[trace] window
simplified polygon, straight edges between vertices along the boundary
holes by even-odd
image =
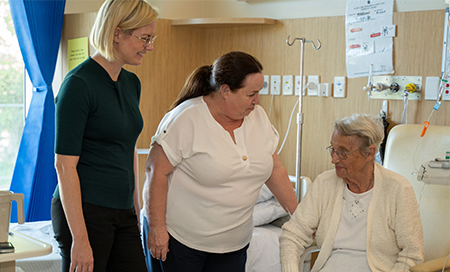
[[[8,0],[0,0],[0,12],[1,16],[0,25],[0,188],[9,188],[15,164],[24,124],[24,70],[24,65],[15,32],[8,2]]]

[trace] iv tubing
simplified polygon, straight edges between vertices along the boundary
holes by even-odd
[[[424,126],[421,134],[420,137],[423,137],[425,134],[430,124],[430,120],[433,113],[438,110],[441,104],[442,97],[444,88],[444,85],[448,82],[447,77],[448,79],[448,71],[445,71],[442,77],[440,85],[438,92],[437,99],[436,103],[431,112],[429,117],[428,117],[427,121],[424,122]]]
[[[442,271],[443,272],[445,271],[446,265],[450,257],[450,254],[449,254],[443,266]]]
[[[278,154],[280,154],[284,146],[287,139],[287,137],[289,133],[292,121],[293,116],[295,109],[297,106],[299,102],[298,99],[291,112],[291,113],[289,121],[287,130],[283,141],[277,153]]]

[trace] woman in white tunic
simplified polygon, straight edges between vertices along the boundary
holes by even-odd
[[[292,214],[298,204],[286,171],[276,153],[279,137],[263,110],[259,105],[259,92],[262,88],[264,80],[261,64],[252,56],[243,52],[230,52],[217,59],[213,65],[197,68],[189,77],[182,91],[172,107],[162,120],[156,133],[152,138],[150,151],[146,167],[147,179],[144,188],[145,216],[148,221],[143,230],[148,237],[147,245],[154,259],[159,260],[165,272],[178,271],[245,272],[246,251],[252,236],[253,225],[252,212],[261,187],[265,183],[285,209]],[[152,271],[158,271],[158,267],[153,264]]]
[[[356,271],[360,272],[373,271],[407,272],[410,267],[423,261],[424,255],[422,224],[418,210],[418,206],[413,189],[405,177],[384,168],[373,160],[384,137],[383,127],[380,120],[375,120],[367,115],[354,114],[341,120],[336,121],[330,144],[327,149],[331,156],[336,169],[325,172],[318,176],[293,215],[290,221],[283,226],[283,232],[280,238],[282,272],[298,272],[300,256],[313,241],[314,231],[316,242],[321,250],[312,271],[335,271],[339,272]]]

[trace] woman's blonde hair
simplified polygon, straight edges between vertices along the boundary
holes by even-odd
[[[115,51],[113,45],[113,40],[116,28],[119,27],[124,33],[130,33],[134,30],[150,24],[156,20],[158,13],[149,3],[143,0],[106,0],[102,5],[98,13],[90,35],[90,41],[93,47],[96,48],[101,55],[111,62],[115,60]]]

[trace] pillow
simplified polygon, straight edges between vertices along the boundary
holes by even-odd
[[[272,192],[269,189],[264,183],[263,186],[262,186],[257,200],[256,203],[263,202],[268,200],[272,198],[273,196]]]
[[[269,200],[261,202],[255,204],[254,208],[253,215],[254,226],[259,226],[270,223],[275,220],[279,218],[288,214],[281,206],[277,200],[276,201],[275,197],[271,197]]]

